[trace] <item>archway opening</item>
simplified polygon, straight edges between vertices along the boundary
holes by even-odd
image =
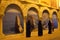
[[[28,10],[27,19],[27,21],[29,17],[30,19],[30,21],[32,25],[31,27],[31,31],[37,31],[38,27],[38,12],[36,8],[33,7]]]
[[[48,28],[49,16],[49,11],[48,10],[44,10],[42,13],[42,25],[44,30]]]
[[[24,22],[22,12],[19,6],[18,6],[14,4],[10,4],[12,5],[8,5],[8,7],[6,9],[4,14],[5,14],[3,17],[3,33],[7,35],[7,34],[11,34],[22,33],[24,27],[22,26],[24,26]],[[20,28],[22,28],[21,30],[20,32]]]
[[[52,16],[52,20],[53,26],[54,28],[58,28],[58,19],[57,12],[53,12]]]

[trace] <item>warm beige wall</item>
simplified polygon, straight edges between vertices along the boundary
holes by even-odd
[[[56,0],[57,4],[58,9],[60,5],[60,0]]]
[[[59,1],[59,7],[60,5],[60,0]]]
[[[60,7],[60,0],[57,0],[59,4]]]

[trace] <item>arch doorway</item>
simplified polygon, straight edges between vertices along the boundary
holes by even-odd
[[[21,33],[23,30],[23,25],[24,25],[23,21],[23,17],[22,12],[21,12],[19,7],[17,5],[13,4],[12,4],[8,6],[5,11],[5,15],[3,17],[3,33],[6,34],[12,34]],[[21,32],[19,28],[22,28],[22,30]]]
[[[44,30],[46,30],[48,28],[49,16],[49,11],[48,10],[44,10],[42,14],[42,25]]]
[[[58,19],[57,12],[53,12],[52,17],[52,21],[54,28],[58,28]]]
[[[32,32],[32,30],[36,31],[38,31],[33,29],[38,29],[38,13],[37,9],[36,9],[33,7],[28,10],[27,19],[28,21],[28,18],[32,18],[30,20],[32,25],[31,30]]]

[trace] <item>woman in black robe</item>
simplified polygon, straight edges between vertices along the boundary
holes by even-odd
[[[38,25],[38,36],[42,36],[43,34],[43,29],[42,25],[41,20],[39,20]]]
[[[52,24],[50,20],[49,19],[48,28],[48,34],[51,34],[52,32]]]
[[[31,26],[30,21],[29,19],[26,24],[26,37],[30,37],[31,33],[30,28],[31,30]]]
[[[31,16],[28,16],[28,18],[26,24],[26,37],[30,37],[31,35],[31,31],[33,30],[34,26],[33,25],[33,21]]]

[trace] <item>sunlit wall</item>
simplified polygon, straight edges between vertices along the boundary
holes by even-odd
[[[60,0],[59,1],[59,7],[60,5]]]

